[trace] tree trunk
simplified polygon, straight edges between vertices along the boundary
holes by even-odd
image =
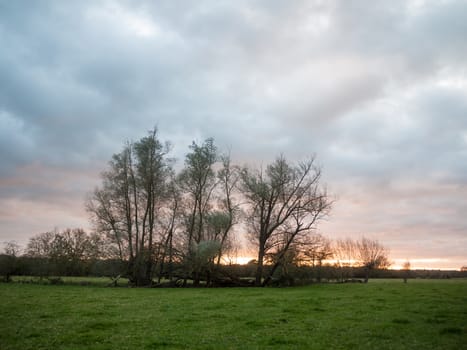
[[[264,250],[264,246],[265,245],[261,244],[259,249],[258,258],[258,263],[255,276],[255,286],[261,286],[262,284],[263,270]]]
[[[368,283],[370,270],[369,268],[365,268],[365,276],[364,283]]]
[[[280,263],[278,262],[274,264],[273,268],[272,268],[270,273],[265,279],[262,284],[263,287],[267,285],[268,285],[271,280],[273,275],[278,267],[279,267]]]
[[[200,284],[200,275],[199,271],[196,270],[193,274],[193,285],[194,287],[198,287]]]
[[[318,266],[317,269],[317,282],[320,283],[321,283],[321,274],[322,270],[321,272],[322,266],[322,260],[319,260]]]

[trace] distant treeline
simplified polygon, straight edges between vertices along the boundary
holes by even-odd
[[[27,275],[44,277],[55,276],[120,276],[128,278],[131,284],[135,285],[131,278],[132,262],[112,253],[113,246],[106,241],[106,236],[98,233],[87,233],[82,229],[68,229],[61,231],[45,232],[32,237],[24,250],[10,242],[4,247],[4,254],[0,255],[0,272],[7,282],[12,275]],[[306,241],[302,240],[300,245],[296,244],[289,248],[279,261],[275,255],[268,256],[262,267],[263,272],[268,278],[268,282],[261,285],[291,285],[325,281],[344,281],[354,278],[362,278],[364,282],[368,281],[371,271],[373,276],[380,274],[379,269],[388,267],[387,252],[378,242],[364,238],[357,240],[351,239],[332,241],[319,234],[309,234]],[[232,264],[221,260],[217,248],[209,253],[209,245],[200,244],[194,260],[189,260],[175,248],[171,257],[166,254],[164,247],[160,247],[157,254],[153,255],[150,285],[165,283],[169,285],[188,286],[234,286],[257,285],[256,280],[259,261],[255,259],[244,265]],[[337,259],[333,265],[326,263],[329,258]]]
[[[4,282],[8,276],[29,276],[53,280],[61,276],[98,277],[109,277],[114,279],[123,275],[126,269],[119,260],[111,259],[103,260],[99,259],[95,260],[74,262],[60,262],[45,258],[37,258],[26,256],[13,257],[0,253],[0,272]],[[327,264],[320,266],[289,266],[288,275],[276,274],[269,285],[290,286],[316,283],[341,282],[346,283],[363,282],[366,276],[366,271],[364,267],[346,267]],[[221,265],[219,275],[226,277],[212,280],[211,286],[220,287],[241,285],[246,286],[253,285],[256,269],[256,261],[241,265],[237,264]],[[376,269],[371,272],[371,278],[413,279],[418,278],[432,279],[453,278],[467,278],[467,271],[423,270],[404,270]],[[185,268],[177,263],[174,267],[174,274],[171,280],[167,279],[168,276],[159,276],[158,281],[154,281],[153,286],[183,286],[183,272]],[[265,270],[269,273],[272,267],[271,265],[265,265]],[[193,285],[189,282],[188,286]]]

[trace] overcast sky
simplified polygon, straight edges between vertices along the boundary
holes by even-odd
[[[336,201],[330,217],[319,226],[320,231],[331,238],[368,236],[388,246],[396,265],[408,257],[414,266],[459,268],[467,262],[467,1],[292,1],[288,0],[240,1],[18,1],[0,0],[0,241],[15,240],[23,246],[32,235],[59,227],[91,227],[83,205],[86,194],[99,184],[99,176],[113,153],[120,151],[125,140],[137,140],[156,124],[163,140],[171,140],[180,165],[191,141],[213,136],[221,149],[230,149],[235,163],[265,164],[280,153],[297,160],[315,153],[323,169],[323,179]]]

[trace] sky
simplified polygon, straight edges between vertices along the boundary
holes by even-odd
[[[157,124],[161,139],[173,142],[173,154],[181,165],[190,143],[213,136],[220,149],[229,150],[235,164],[266,164],[281,153],[293,161],[315,154],[323,172],[323,182],[335,201],[330,215],[318,225],[318,231],[329,238],[366,237],[376,239],[389,248],[394,267],[409,259],[413,267],[460,269],[467,261],[467,1],[424,1],[420,0],[342,1],[285,0],[241,1],[202,0],[194,1],[0,1],[0,242],[13,240],[24,246],[32,235],[57,228],[78,227],[91,228],[84,206],[85,197],[100,183],[99,177],[113,154],[119,152],[126,140],[138,140]]]

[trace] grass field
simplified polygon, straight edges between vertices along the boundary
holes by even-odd
[[[416,280],[404,285],[401,281],[371,280],[369,284],[326,284],[295,288],[197,289],[139,289],[70,285],[0,284],[0,349],[253,349],[467,349],[467,280]]]

